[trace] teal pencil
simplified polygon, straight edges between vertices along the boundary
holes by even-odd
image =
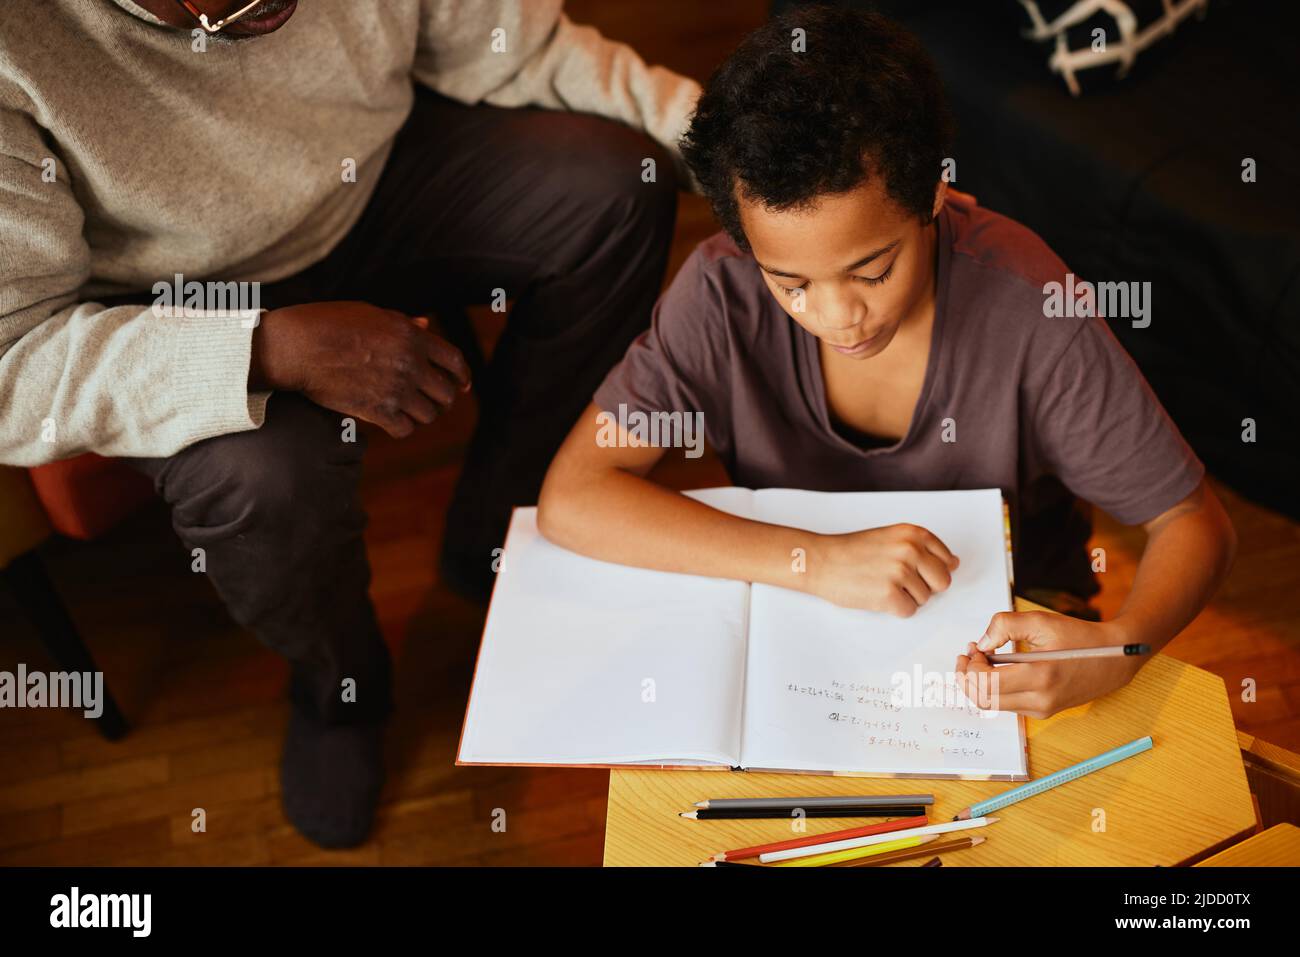
[[[1087,760],[1053,773],[1040,779],[1032,781],[984,801],[974,804],[955,815],[954,820],[963,820],[981,817],[1007,806],[1086,775],[1153,748],[1153,740],[1149,735]]]

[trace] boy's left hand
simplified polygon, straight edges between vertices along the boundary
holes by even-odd
[[[986,656],[1009,640],[1021,643],[1020,651],[1040,651],[1123,644],[1133,641],[1119,633],[1112,622],[1090,622],[1051,612],[1022,612],[995,614],[980,644],[970,643],[966,654],[958,656],[956,666],[957,677],[971,702],[982,708],[1018,712],[1034,718],[1045,718],[1060,711],[1091,700],[1128,684],[1145,659],[1135,656],[991,665]]]

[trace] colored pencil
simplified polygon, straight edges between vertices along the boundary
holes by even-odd
[[[883,806],[856,806],[809,808],[700,809],[679,813],[680,817],[692,820],[755,819],[841,818],[864,817],[911,817],[923,815],[925,811],[924,806]]]
[[[892,832],[928,824],[926,816],[916,816],[813,835],[809,835],[766,844],[725,851],[712,855],[715,861],[734,861],[739,859],[754,858],[766,853],[817,844],[832,840],[838,840]]]
[[[909,795],[869,795],[847,796],[744,798],[710,799],[695,803],[695,808],[706,809],[795,808],[890,805],[895,806],[931,805],[934,801],[933,794],[913,794]]]
[[[944,865],[940,857],[935,857],[921,867],[940,867]]]
[[[821,855],[878,844],[888,840],[925,834],[936,834],[985,826],[997,822],[998,818],[981,817],[970,820],[929,824],[896,832],[888,835],[875,835],[831,841],[761,854],[760,861],[767,863],[815,855]]]
[[[1081,659],[1092,658],[1133,656],[1150,654],[1151,648],[1146,644],[1127,644],[1119,645],[1064,649],[1034,652],[1016,652],[988,655],[987,660],[992,664],[1007,663],[1024,663],[1040,661]]]
[[[913,835],[881,843],[824,854],[782,860],[773,865],[780,867],[816,867],[829,865],[841,860],[853,859],[888,853],[898,850],[913,848],[935,840],[938,835]]]
[[[974,804],[962,810],[954,817],[955,821],[979,817],[1053,788],[1152,749],[1153,741],[1149,735],[1089,759],[1012,789],[994,797]]]
[[[852,860],[830,865],[832,867],[849,867],[878,866],[929,855],[965,849],[982,843],[987,839],[982,837],[964,837],[959,839],[922,847],[894,852],[869,858],[861,861]]]

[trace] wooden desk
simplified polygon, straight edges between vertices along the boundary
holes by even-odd
[[[1300,866],[1300,828],[1288,823],[1282,823],[1274,826],[1200,862],[1197,866],[1241,867],[1260,866]]]
[[[1156,655],[1126,688],[1043,721],[1028,719],[1030,776],[1037,778],[1148,734],[1155,740],[1153,750],[997,812],[999,822],[979,831],[988,841],[977,848],[945,855],[944,866],[1051,865],[1177,865],[1242,838],[1256,827],[1256,819],[1223,679],[1164,655]],[[948,821],[961,808],[1014,786],[1002,782],[924,781],[716,771],[612,770],[611,774],[604,858],[605,866],[693,866],[718,851],[793,837],[790,822],[781,820],[691,821],[676,816],[703,798],[933,792],[932,821]],[[813,834],[855,826],[865,821],[808,819],[806,833]],[[1036,607],[1017,598],[1018,611]]]

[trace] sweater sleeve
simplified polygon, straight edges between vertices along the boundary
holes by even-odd
[[[59,164],[30,116],[0,107],[0,463],[32,466],[91,450],[108,456],[152,457],[169,455],[203,438],[260,427],[268,394],[246,390],[253,325],[239,318],[164,318],[141,306],[104,307],[98,303],[78,301],[78,291],[91,273],[91,253],[83,232],[83,213]]]
[[[485,103],[505,107],[535,106],[595,114],[639,128],[668,149],[684,182],[692,182],[677,145],[701,90],[697,82],[660,66],[647,66],[630,46],[606,39],[593,27],[574,24],[562,11],[562,0],[423,0],[420,39],[414,70],[416,79],[438,92],[465,103]]]

